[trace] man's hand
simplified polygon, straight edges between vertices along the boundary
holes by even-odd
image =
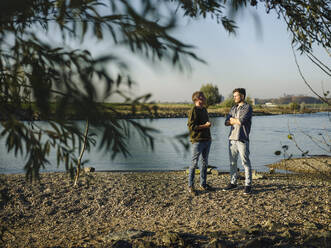
[[[211,127],[211,123],[209,121],[205,123],[206,124],[200,125],[196,128],[199,130],[209,128]]]
[[[233,118],[231,117],[229,121],[230,125],[235,125],[236,124],[240,125],[241,124],[239,120],[235,118]]]
[[[210,128],[211,127],[211,123],[209,121],[204,124],[206,128]]]

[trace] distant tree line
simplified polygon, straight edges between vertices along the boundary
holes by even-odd
[[[296,103],[301,104],[299,103],[314,104],[318,104],[323,103],[321,100],[315,97],[307,96],[301,96],[288,95],[281,97],[277,98],[259,99],[255,99],[255,103],[258,104],[264,104],[268,102],[270,102],[274,104],[283,104]]]

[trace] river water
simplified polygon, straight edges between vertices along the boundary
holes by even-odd
[[[296,142],[303,151],[309,150],[309,154],[326,154],[330,155],[330,148],[323,144],[323,138],[329,144],[331,144],[331,122],[327,113],[323,112],[321,113],[307,114],[260,116],[254,116],[250,138],[250,146],[252,167],[258,171],[269,171],[265,165],[275,162],[284,157],[273,154],[277,150],[282,150],[282,146],[287,145],[289,148],[288,153],[298,157],[302,155],[296,146],[294,142],[288,139],[288,133],[294,134]],[[171,137],[187,132],[186,118],[171,118],[167,119],[157,119],[152,121],[146,120],[138,120],[145,124],[158,129],[161,132],[156,136],[154,152],[137,138],[132,138],[128,145],[131,156],[126,158],[119,155],[112,161],[111,155],[94,148],[89,153],[85,153],[83,159],[88,159],[89,163],[85,166],[91,166],[96,168],[96,170],[130,170],[134,171],[157,170],[180,170],[189,166],[191,162],[191,155],[190,150],[186,151],[180,146],[175,147],[172,143]],[[212,126],[211,130],[213,139],[209,157],[209,164],[217,167],[223,171],[229,171],[228,144],[228,139],[229,127],[224,126],[224,117],[216,117],[211,118]],[[5,144],[5,138],[0,138],[0,173],[23,173],[25,159],[21,156],[15,157],[13,153],[8,153]],[[49,159],[51,163],[41,172],[58,171],[64,171],[64,165],[56,166],[55,152],[52,152]],[[238,162],[239,168],[242,169],[240,161]]]

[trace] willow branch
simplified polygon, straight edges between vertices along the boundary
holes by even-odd
[[[80,155],[77,162],[77,167],[75,179],[74,184],[75,187],[77,184],[80,173],[81,167],[81,160],[83,156],[83,154],[86,148],[87,139],[89,127],[89,122],[90,121],[86,120],[86,126],[84,135],[84,139],[83,146],[81,150]]]
[[[298,69],[300,75],[304,82],[311,91],[322,101],[330,106],[331,104],[331,103],[326,100],[326,99],[322,97],[316,92],[315,91],[310,85],[305,78],[302,73],[299,65],[297,59],[293,46],[292,44],[291,48],[292,46],[292,51],[294,56],[295,62]]]
[[[324,72],[330,76],[331,76],[330,71],[331,73],[331,69],[328,66],[323,63],[315,56],[310,52],[309,52],[305,55],[307,55],[309,59],[319,67],[320,67],[320,69],[324,71]],[[309,55],[313,57],[316,61],[314,61],[311,57],[310,59]],[[324,70],[328,70],[330,72],[328,72]],[[324,68],[321,67],[323,66]]]

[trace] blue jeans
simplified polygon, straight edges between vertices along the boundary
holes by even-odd
[[[249,151],[249,141],[240,141],[230,140],[229,142],[229,146],[230,168],[230,174],[231,184],[237,184],[237,167],[238,153],[239,153],[245,172],[245,186],[251,186],[252,180],[252,176],[251,163],[249,157],[250,152]]]
[[[190,187],[193,187],[194,185],[195,169],[198,168],[198,162],[200,154],[202,154],[202,163],[200,173],[200,185],[205,186],[206,186],[207,175],[208,157],[210,149],[211,143],[210,139],[209,141],[202,141],[195,143],[192,144],[192,163],[189,169],[189,179],[188,183]]]

